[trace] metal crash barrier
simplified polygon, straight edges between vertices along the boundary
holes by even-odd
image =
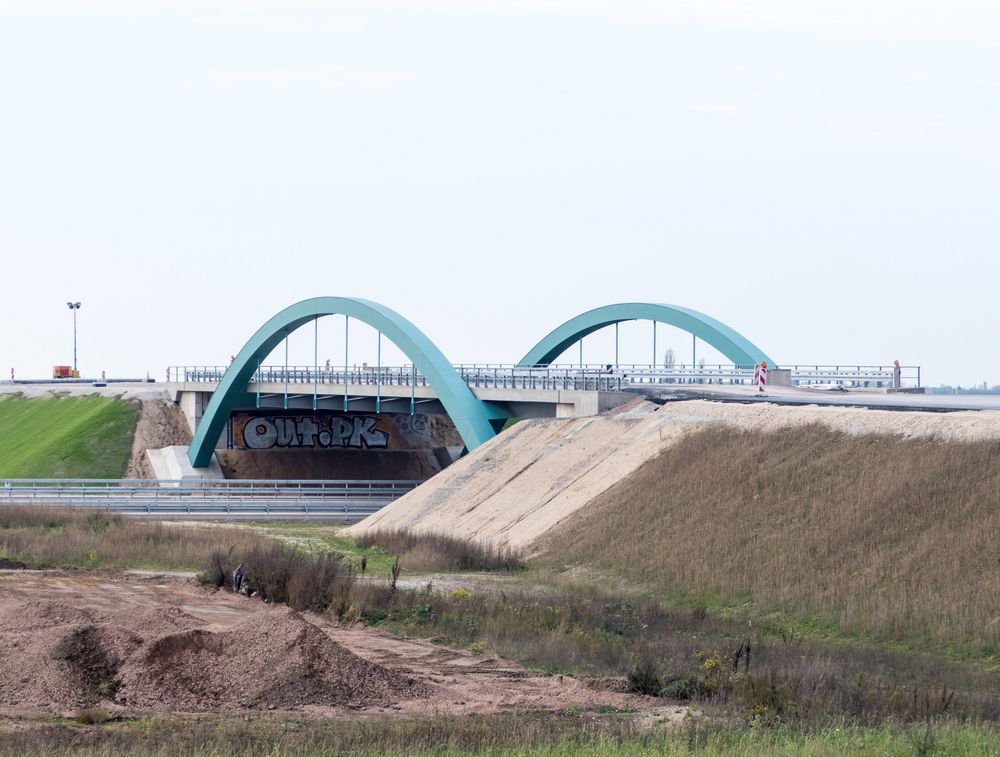
[[[311,519],[344,522],[357,522],[414,489],[422,482],[414,480],[234,480],[203,482],[177,480],[73,479],[3,479],[0,491],[0,505],[27,505],[84,508],[133,516],[165,518],[247,520]]]

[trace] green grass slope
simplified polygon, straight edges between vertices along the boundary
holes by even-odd
[[[964,443],[868,435],[852,436],[815,426],[765,434],[718,428],[692,434],[648,463],[548,534],[539,545],[555,564],[585,564],[629,579],[670,600],[744,614],[777,628],[857,638],[970,658],[1000,660],[1000,442]]]
[[[54,397],[27,399],[20,395],[0,396],[0,478],[118,478],[122,476],[128,463],[138,412],[137,404],[115,398],[99,397]]]

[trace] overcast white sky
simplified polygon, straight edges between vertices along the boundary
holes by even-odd
[[[72,358],[72,320],[65,301],[80,300],[80,368],[87,374],[162,376],[168,364],[224,363],[267,318],[294,301],[317,295],[361,296],[386,303],[419,325],[454,362],[513,362],[555,325],[587,308],[616,301],[658,301],[693,307],[729,323],[781,362],[920,363],[928,383],[1000,383],[999,317],[1000,5],[983,2],[515,2],[57,2],[0,0],[0,376],[39,377]],[[623,326],[623,361],[650,360],[649,324]],[[342,361],[342,322],[323,319],[320,353]],[[374,362],[373,338],[358,329],[351,360]],[[312,362],[312,330],[293,339],[293,362]],[[658,345],[690,355],[689,337],[662,330]],[[588,344],[586,360],[613,360],[606,334]]]

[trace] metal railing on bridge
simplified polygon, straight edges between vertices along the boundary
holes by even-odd
[[[121,513],[127,515],[165,518],[248,519],[274,520],[282,518],[332,520],[350,522],[360,520],[416,488],[422,481],[412,480],[225,480],[198,482],[174,480],[65,479],[3,479],[0,491],[0,506],[13,504],[84,508]]]
[[[458,364],[453,367],[471,388],[499,389],[576,390],[619,391],[634,385],[665,384],[751,384],[755,367],[727,365],[665,366],[620,364],[581,364],[525,367],[508,364]],[[356,386],[429,386],[426,377],[411,366],[385,367],[378,368],[365,365],[349,369],[305,366],[263,366],[255,373],[253,382],[293,385]],[[893,386],[893,365],[781,365],[789,371],[792,385],[806,386],[829,385],[857,388],[885,388]],[[225,374],[226,366],[171,366],[167,377],[179,382],[219,382]],[[901,386],[920,386],[920,366],[900,366]]]

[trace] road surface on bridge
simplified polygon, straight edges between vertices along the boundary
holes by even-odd
[[[649,387],[633,387],[627,390],[671,401],[699,399],[726,402],[768,402],[785,405],[819,405],[930,412],[979,411],[1000,411],[1000,394],[933,394],[883,393],[872,391],[842,391],[801,387],[780,387],[768,386],[765,397],[759,397],[756,387],[736,385],[706,385],[693,386]]]

